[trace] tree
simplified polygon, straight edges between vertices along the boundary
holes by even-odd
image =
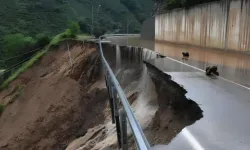
[[[39,47],[43,47],[49,44],[51,40],[51,38],[47,35],[45,33],[41,33],[36,35],[36,41],[37,39],[36,44],[36,46]]]
[[[12,34],[4,36],[3,41],[3,51],[2,49],[3,57],[5,58],[9,58],[18,55],[22,54],[33,49],[35,45],[36,41],[31,37],[27,36],[25,36],[22,34]],[[10,66],[15,64],[24,59],[24,57],[28,57],[26,56],[28,55],[24,55],[23,57],[20,57],[16,59],[9,60],[6,62],[4,63],[8,66]],[[29,55],[31,55],[30,53]]]
[[[177,8],[185,7],[186,8],[196,5],[200,4],[214,1],[219,1],[217,0],[164,0],[165,9],[169,10]],[[161,2],[161,0],[154,0],[157,2]]]
[[[30,47],[32,47],[35,43],[36,42],[33,38],[28,36],[24,36],[23,34],[17,33],[19,34],[14,34],[6,35],[3,40],[3,51],[6,57],[11,56],[12,56],[16,54],[19,54],[25,51],[25,48]]]
[[[79,19],[79,24],[81,32],[91,34],[91,19],[89,18],[82,17],[80,18]]]
[[[138,7],[138,3],[134,0],[121,0],[121,4],[122,2],[126,7],[127,5],[127,9],[128,7],[131,12],[132,10],[132,12],[137,10],[139,6]]]
[[[77,37],[76,36],[80,31],[80,27],[78,23],[76,22],[70,21],[68,27],[68,29],[70,29],[73,37]]]
[[[101,26],[97,27],[96,27],[94,31],[93,32],[93,33],[96,38],[100,37],[100,36],[105,34],[107,31],[104,27],[99,27]]]
[[[184,5],[182,0],[165,0],[165,5],[166,9],[171,9],[184,7],[182,6]]]

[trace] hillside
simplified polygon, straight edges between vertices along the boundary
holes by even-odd
[[[54,35],[59,32],[65,29],[69,20],[79,22],[81,26],[82,32],[89,33],[91,29],[92,21],[92,8],[93,6],[94,22],[95,29],[93,30],[112,31],[116,29],[120,29],[120,32],[124,32],[125,30],[127,20],[132,20],[130,28],[130,32],[135,32],[139,30],[142,21],[146,18],[150,16],[151,12],[151,8],[153,5],[153,0],[97,0],[93,1],[87,0],[40,0],[36,1],[22,0],[0,0],[0,16],[2,21],[0,23],[0,37],[6,34],[15,33],[21,33],[25,35],[34,36],[39,33],[44,32],[48,34]]]
[[[0,19],[1,17],[0,26],[0,69],[6,69],[17,63],[22,61],[32,54],[5,62],[3,60],[38,48],[40,44],[35,44],[40,39],[46,36],[50,38],[60,33],[65,31],[65,29],[69,27],[71,22],[79,23],[80,29],[80,33],[99,35],[106,33],[123,33],[127,32],[127,24],[129,24],[128,29],[128,33],[137,33],[140,31],[141,23],[152,14],[153,0],[38,0],[34,1],[26,0],[0,0]],[[92,21],[92,7],[93,9],[93,24]]]

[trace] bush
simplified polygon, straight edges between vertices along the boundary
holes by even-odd
[[[49,45],[50,46],[57,46],[59,42],[65,39],[70,38],[76,38],[77,35],[75,33],[74,35],[71,29],[66,29],[65,32],[59,34],[54,37],[51,41]]]
[[[43,4],[40,2],[36,2],[34,5],[35,8],[41,8],[39,9],[44,8]]]
[[[85,18],[81,17],[83,18],[79,18],[79,24],[81,32],[85,33],[89,33],[90,35],[91,29],[91,19],[89,18]]]
[[[72,38],[76,37],[76,36],[80,31],[80,27],[78,23],[76,22],[70,21],[68,27],[68,29],[72,32],[69,34]]]
[[[12,34],[4,36],[3,41],[3,51],[5,56],[12,56],[19,53],[24,51],[24,49],[29,48],[33,46],[34,46],[35,42],[36,42],[33,38],[28,36],[23,36],[25,35],[18,33],[20,34]]]
[[[63,10],[59,7],[58,6],[54,8],[54,12],[59,13],[61,13]]]
[[[38,34],[36,35],[36,39],[37,41],[36,42],[38,47],[43,47],[49,44],[51,40],[51,38],[47,35],[43,33]]]
[[[104,29],[95,29],[93,33],[96,38],[99,38],[100,36],[105,34],[106,32],[106,30]]]
[[[25,53],[26,52],[33,50],[35,46],[36,42],[33,38],[28,36],[24,36],[23,34],[12,34],[4,36],[3,40],[3,44],[2,57],[4,58],[8,58]],[[11,66],[19,62],[33,54],[29,54],[31,55],[26,55],[22,57],[18,57],[17,59],[8,60],[8,62],[6,62],[7,67]]]
[[[66,29],[66,31],[61,34],[61,38],[63,39],[68,38],[75,38],[76,36],[77,35],[73,33],[72,30],[68,29]]]

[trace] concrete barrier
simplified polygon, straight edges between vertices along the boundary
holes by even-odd
[[[155,23],[155,38],[156,40],[188,44],[214,48],[227,49],[243,51],[247,51],[250,50],[250,1],[246,0],[236,0],[232,1],[227,0],[199,5],[198,5],[189,9],[178,9],[171,11],[167,13],[156,16]]]

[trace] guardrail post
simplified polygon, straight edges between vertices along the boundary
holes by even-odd
[[[114,124],[115,123],[114,114],[114,110],[113,101],[111,87],[110,79],[108,74],[105,70],[105,79],[106,85],[108,92],[109,98],[109,102],[111,111],[112,123]]]
[[[128,144],[127,129],[127,124],[126,115],[124,109],[123,109],[119,110],[120,119],[121,129],[122,129],[121,132],[122,146],[122,150],[128,150]]]
[[[112,94],[113,96],[114,112],[116,127],[117,132],[117,136],[119,148],[121,148],[122,144],[121,145],[122,141],[121,136],[121,131],[119,118],[118,105],[117,91],[116,91],[115,87],[112,86],[113,92]]]

